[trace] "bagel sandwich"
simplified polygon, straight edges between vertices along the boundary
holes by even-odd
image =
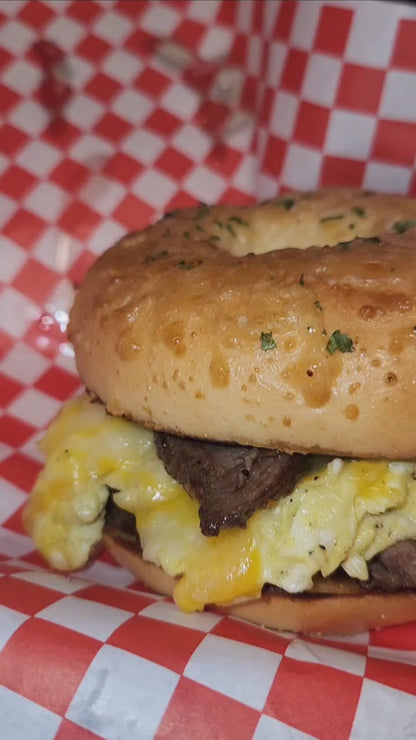
[[[307,633],[343,634],[416,620],[416,200],[344,189],[314,193],[296,193],[252,207],[206,206],[169,214],[146,230],[130,234],[104,253],[87,273],[71,312],[69,331],[80,376],[89,390],[66,404],[40,443],[47,460],[25,508],[24,522],[38,549],[56,569],[71,571],[84,567],[102,544],[138,578],[162,594],[171,594],[181,610],[196,611],[212,606],[268,627]]]

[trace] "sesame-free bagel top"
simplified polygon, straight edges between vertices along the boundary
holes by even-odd
[[[104,401],[110,413],[125,416],[152,428],[186,436],[282,449],[364,457],[411,458],[416,456],[416,232],[416,201],[398,196],[366,196],[354,190],[302,195],[298,194],[254,208],[200,207],[165,219],[142,232],[130,234],[99,258],[84,280],[71,313],[70,332],[81,377],[89,389]],[[339,246],[305,248],[310,231],[312,242],[334,244],[333,226]],[[355,222],[366,238],[350,239],[356,232]],[[371,214],[372,228],[363,224]],[[340,221],[346,220],[340,237]]]

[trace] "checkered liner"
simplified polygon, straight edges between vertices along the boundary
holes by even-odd
[[[65,331],[74,288],[96,256],[127,230],[144,226],[165,210],[197,202],[247,202],[290,189],[346,184],[416,195],[416,10],[407,4],[371,1],[327,2],[203,0],[158,2],[97,0],[4,0],[0,5],[0,218],[2,229],[0,260],[0,646],[0,698],[3,738],[18,738],[250,738],[383,738],[416,736],[416,631],[414,624],[342,640],[304,639],[259,629],[214,612],[184,616],[168,601],[147,592],[105,554],[76,579],[50,573],[21,527],[21,510],[41,464],[35,441],[65,400],[80,389]],[[54,42],[65,55],[63,73],[72,93],[61,116],[55,116],[41,104],[42,67],[33,46],[41,37]]]

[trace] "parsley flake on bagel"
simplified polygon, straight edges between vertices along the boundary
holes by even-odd
[[[321,223],[325,223],[330,221],[339,220],[343,218],[344,218],[344,214],[334,214],[336,215],[331,215],[321,218],[319,222]]]
[[[411,220],[407,221],[398,221],[393,224],[393,228],[397,233],[401,234],[405,232],[409,229],[416,225],[416,220]]]
[[[342,333],[338,330],[335,330],[330,337],[327,343],[326,348],[328,352],[332,355],[338,350],[343,353],[348,352],[354,352],[354,347],[352,339],[346,334]]]
[[[277,348],[277,344],[273,337],[272,332],[261,332],[260,338],[261,344],[261,349],[264,351],[268,351],[273,350]]]

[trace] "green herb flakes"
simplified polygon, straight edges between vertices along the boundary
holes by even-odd
[[[193,269],[197,266],[202,264],[203,260],[199,260],[196,262],[187,262],[184,260],[182,260],[177,264],[177,268],[183,270],[188,270],[186,271]]]
[[[325,223],[331,221],[343,219],[345,214],[334,214],[336,215],[331,215],[324,217],[320,219],[319,223]]]
[[[328,352],[332,355],[338,350],[343,353],[350,352],[354,352],[354,347],[353,342],[349,336],[345,334],[340,332],[339,330],[335,330],[330,337],[327,343],[326,348]]]
[[[276,201],[276,205],[283,208],[288,211],[292,209],[296,202],[295,199],[289,198],[283,198]]]
[[[301,277],[300,275],[299,284],[300,286],[304,286],[305,282],[304,284],[304,274],[302,273]]]
[[[180,210],[178,209],[174,209],[170,211],[166,213],[165,212],[164,219],[167,219],[172,218],[176,216],[180,213]]]
[[[393,224],[393,229],[399,234],[401,234],[405,232],[409,229],[416,225],[416,220],[411,220],[407,221],[398,221]]]
[[[365,239],[365,241],[379,245],[382,243],[381,239],[377,236],[373,236],[375,237],[369,237]]]
[[[168,255],[168,250],[164,250],[152,255],[148,255],[142,262],[142,264],[147,264],[152,263]]]
[[[230,223],[226,223],[225,226],[225,227],[233,237],[236,237],[236,233],[233,227]]]
[[[323,310],[321,304],[317,299],[314,303],[314,305],[317,309],[321,311]]]
[[[250,226],[250,223],[247,221],[238,216],[232,216],[227,220],[233,222],[234,222],[239,225],[246,226],[246,227]]]
[[[209,214],[210,212],[210,206],[209,206],[205,203],[201,202],[198,206],[198,217],[202,217]]]
[[[358,206],[355,206],[351,208],[351,210],[352,212],[361,218],[364,218],[366,215],[365,209],[362,208]]]
[[[276,349],[277,345],[273,337],[272,332],[261,332],[260,338],[261,346],[262,351],[268,351]]]

